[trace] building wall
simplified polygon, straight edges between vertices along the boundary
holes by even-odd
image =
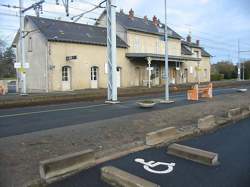
[[[183,73],[186,68],[188,71],[188,82],[198,82],[198,75],[199,73],[200,82],[209,82],[210,80],[210,58],[208,57],[202,57],[202,59],[203,60],[199,61],[199,69],[198,66],[198,61],[186,61],[183,63],[182,72],[183,70]]]
[[[210,57],[202,57],[202,59],[200,65],[201,73],[200,71],[201,77],[200,75],[202,82],[210,82],[211,80],[210,74],[211,72],[211,68]]]
[[[161,38],[160,36],[151,34],[141,33],[142,32],[127,31],[127,40],[128,44],[130,47],[128,51],[130,53],[146,53],[161,54],[163,55],[165,51],[165,43]],[[168,38],[168,49],[169,55],[180,56],[181,56],[181,41],[177,39]]]
[[[38,31],[34,32],[30,32],[25,38],[25,57],[27,64],[28,62],[30,67],[26,70],[27,91],[30,92],[39,92],[43,91],[43,92],[47,90],[47,83],[46,76],[47,72],[46,65],[46,59],[47,49],[46,44],[47,44],[46,40],[42,34]],[[32,22],[26,20],[25,25],[25,30],[30,31],[37,29],[33,24]],[[21,55],[20,54],[20,43],[18,40],[17,51],[17,61],[20,62]]]
[[[91,45],[77,44],[64,43],[54,42],[49,42],[50,53],[49,56],[49,65],[53,66],[53,70],[50,70],[51,78],[52,85],[50,86],[52,91],[62,90],[62,66],[71,66],[71,80],[72,90],[90,88],[91,84],[90,72],[92,66],[97,66],[99,78],[98,85],[99,88],[107,88],[107,73],[105,69],[107,58],[107,51],[106,46]],[[122,48],[117,48],[117,66],[121,68],[121,87],[127,87],[135,85],[135,66],[125,57],[126,49]],[[66,56],[73,56],[76,55],[78,59],[68,62],[66,60]]]

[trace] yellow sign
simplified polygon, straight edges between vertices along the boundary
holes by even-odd
[[[26,73],[25,70],[25,68],[21,67],[17,69],[19,70],[18,71],[21,73]]]
[[[196,67],[197,72],[198,71],[202,71],[202,69],[198,67]]]

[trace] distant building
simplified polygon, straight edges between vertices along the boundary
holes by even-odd
[[[25,31],[29,31],[25,39],[26,52],[25,50],[26,60],[30,65],[30,68],[26,70],[27,76],[27,87],[29,92],[45,92],[74,90],[90,88],[103,88],[107,87],[107,73],[106,23],[106,12],[104,11],[100,16],[95,26],[48,19],[29,16],[25,16]],[[153,86],[164,85],[164,25],[154,16],[151,22],[147,17],[141,18],[135,17],[132,9],[128,15],[122,12],[116,13],[117,23],[117,77],[118,87],[147,86],[149,72],[148,67],[150,62],[152,67],[151,78],[151,82]],[[210,81],[210,55],[200,46],[199,41],[192,43],[190,35],[185,42],[181,36],[168,27],[169,75],[170,83],[177,84],[191,82],[198,82],[198,76],[201,82],[205,82]],[[19,55],[18,34],[13,43],[17,50],[17,61],[19,61]]]

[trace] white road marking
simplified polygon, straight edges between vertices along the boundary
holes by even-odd
[[[96,107],[110,105],[105,103],[103,104],[93,105],[87,106],[77,107],[67,108],[55,109],[49,110],[37,111],[31,112],[21,113],[9,114],[0,116],[0,118],[12,117],[21,116],[34,114],[47,113],[51,112],[66,111],[80,109],[85,109],[92,108]]]
[[[157,174],[165,174],[169,173],[173,171],[173,167],[175,166],[175,163],[169,163],[161,162],[157,162],[153,161],[145,162],[145,160],[140,158],[136,158],[134,161],[143,165],[144,169],[148,171],[149,172]],[[163,170],[154,170],[153,168],[158,166],[161,165],[167,166],[167,169]]]

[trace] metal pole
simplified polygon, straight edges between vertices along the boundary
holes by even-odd
[[[240,41],[238,38],[238,81],[242,80],[241,79],[241,71],[240,58]]]
[[[168,66],[168,43],[167,39],[168,41],[168,36],[167,21],[167,0],[165,0],[165,100],[168,101],[169,99],[169,85],[168,70],[169,69]]]
[[[19,0],[20,13],[19,18],[20,16],[20,36],[19,34],[20,49],[21,59],[20,57],[21,63],[21,80],[22,84],[21,95],[27,95],[26,78],[26,74],[24,73],[26,73],[24,69],[25,59],[25,51],[24,34],[24,14],[22,10],[23,10],[23,1],[21,0]]]
[[[107,96],[108,101],[111,101],[116,102],[117,100],[117,78],[116,80],[117,74],[116,55],[116,11],[115,0],[107,0],[107,9],[106,7],[107,13],[107,46],[108,70],[108,98]]]
[[[147,57],[148,65],[148,69],[147,67],[148,71],[148,88],[151,88],[151,58],[149,57]]]
[[[242,66],[243,70],[242,75],[243,73],[242,77],[243,75],[242,79],[245,80],[245,71],[244,73],[245,67],[245,61],[243,61]]]

